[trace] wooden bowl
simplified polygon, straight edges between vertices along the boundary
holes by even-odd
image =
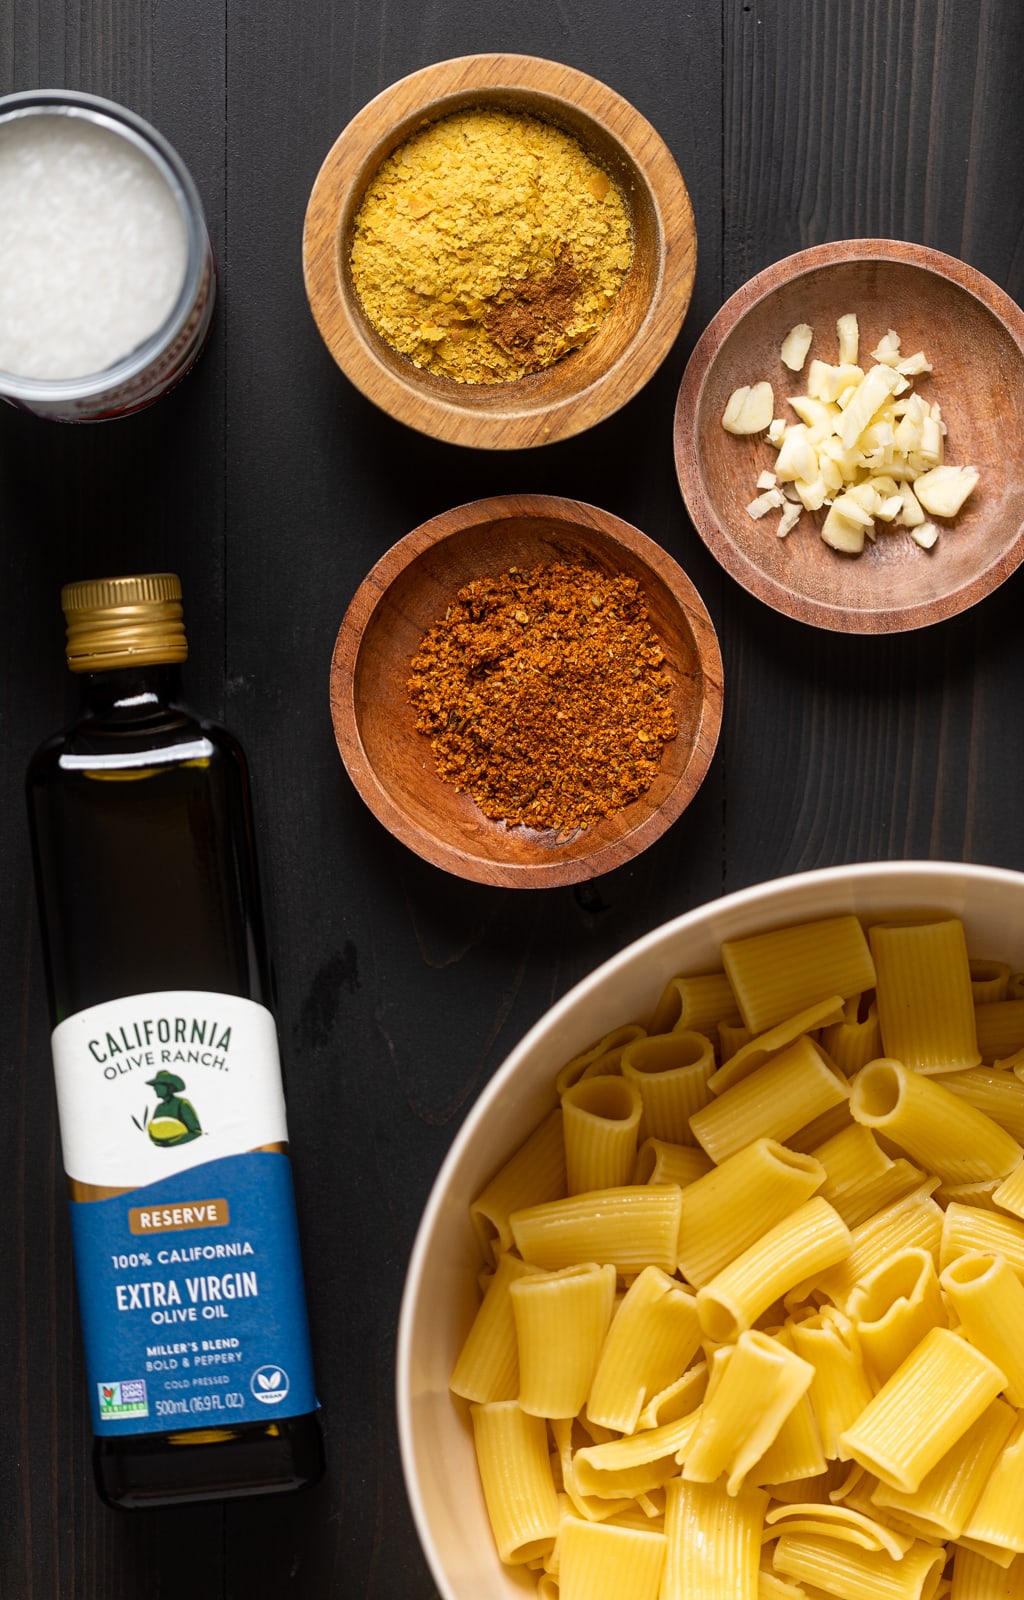
[[[517,449],[570,437],[612,414],[634,396],[661,364],[679,331],[691,297],[696,263],[696,233],[689,195],[673,157],[653,127],[614,90],[570,67],[521,54],[480,54],[445,61],[417,71],[383,91],[354,117],[327,155],[310,194],[304,229],[304,273],[311,310],[331,354],[353,383],[382,410],[419,431],[458,444],[494,449]],[[505,384],[464,384],[426,372],[387,345],[369,323],[350,279],[349,260],[353,223],[367,187],[382,161],[423,123],[481,105],[528,113],[557,125],[574,136],[618,179],[630,204],[634,246],[633,261],[615,303],[592,339],[544,371]]]
[[[555,496],[513,495],[477,501],[445,512],[412,531],[381,558],[355,594],[338,633],[331,670],[331,709],[338,748],[357,790],[384,826],[424,859],[452,873],[481,883],[526,888],[564,885],[598,876],[632,859],[664,833],[697,792],[715,750],[722,715],[722,663],[714,627],[690,579],[662,549],[636,529],[601,509]],[[416,729],[416,714],[406,694],[412,656],[461,586],[475,578],[553,561],[590,561],[609,574],[623,573],[640,581],[651,622],[664,650],[679,734],[667,744],[653,785],[633,802],[574,836],[492,821],[472,801],[438,776],[428,738]]]
[[[1024,314],[1002,290],[967,264],[932,249],[896,240],[862,239],[820,245],[783,259],[760,273],[729,299],[701,337],[684,374],[674,417],[675,464],[686,505],[701,537],[722,565],[750,592],[786,615],[828,630],[856,633],[888,633],[919,628],[966,610],[1002,583],[1024,557],[1024,342]],[[955,519],[941,524],[938,541],[930,551],[918,546],[905,528],[882,529],[860,556],[841,555],[818,536],[824,513],[806,514],[785,539],[775,535],[776,512],[756,521],[746,513],[760,471],[773,468],[776,453],[762,434],[740,439],[720,425],[727,398],[738,386],[766,378],[774,384],[777,414],[796,419],[781,397],[805,392],[806,372],[791,374],[781,363],[778,349],[790,328],[804,321],[816,330],[810,356],[836,361],[836,318],[855,311],[860,321],[862,361],[889,327],[900,333],[905,355],[923,348],[935,371],[912,380],[915,392],[939,403],[948,429],[946,460],[979,468],[980,483]]]

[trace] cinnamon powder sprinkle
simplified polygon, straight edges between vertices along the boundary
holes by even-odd
[[[355,219],[350,259],[353,286],[373,327],[390,346],[427,371],[467,384],[508,382],[548,367],[592,336],[615,301],[633,255],[629,208],[622,189],[572,135],[532,115],[483,106],[447,116],[416,131],[383,161],[370,183]]]
[[[428,630],[412,662],[407,694],[418,714],[417,729],[429,737],[439,776],[470,796],[486,816],[510,824],[570,832],[583,829],[646,792],[657,772],[665,743],[677,735],[664,654],[650,623],[640,583],[624,574],[609,575],[592,566],[557,562],[472,581],[459,590],[444,617]]]

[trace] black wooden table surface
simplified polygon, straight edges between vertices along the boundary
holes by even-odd
[[[879,234],[927,243],[968,260],[1020,301],[1024,296],[1024,9],[1017,0],[570,0],[291,0],[7,0],[0,8],[0,91],[68,85],[115,98],[151,119],[186,158],[202,194],[221,270],[215,333],[201,364],[177,391],[137,417],[83,428],[44,422],[0,406],[1,697],[3,763],[0,1320],[0,1594],[7,1600],[196,1600],[434,1596],[405,1501],[392,1407],[396,1325],[406,1262],[433,1176],[474,1097],[527,1027],[579,978],[651,927],[722,892],[779,874],[862,858],[933,857],[1024,867],[1022,576],[966,614],[920,634],[868,639],[823,633],[777,616],[720,573],[687,521],[670,451],[673,403],[689,350],[727,295],[768,262],[822,240]],[[305,1496],[165,1512],[114,1514],[95,1496],[21,788],[29,751],[70,714],[74,687],[63,667],[59,585],[68,579],[168,567],[182,574],[191,646],[189,700],[239,732],[252,761],[318,1377],[330,1457],[325,1481]],[[336,369],[316,333],[303,292],[300,245],[305,202],[323,155],[351,116],[384,86],[431,61],[496,49],[560,59],[609,83],[654,123],[677,159],[693,197],[700,243],[696,289],[682,335],[657,376],[622,412],[581,438],[529,452],[472,452],[419,437],[375,411]],[[358,800],[336,754],[326,697],[332,645],[344,609],[365,572],[398,537],[434,513],[479,496],[514,491],[565,493],[611,510],[662,543],[693,577],[719,629],[727,682],[719,752],[695,805],[636,864],[576,890],[498,891],[449,879],[393,842]]]

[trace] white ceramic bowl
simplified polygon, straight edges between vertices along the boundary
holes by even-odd
[[[443,1600],[510,1600],[535,1591],[531,1575],[502,1567],[495,1550],[479,1485],[467,1409],[448,1393],[447,1382],[476,1306],[480,1251],[467,1213],[471,1199],[554,1103],[553,1080],[562,1063],[618,1024],[648,1016],[671,975],[714,969],[722,939],[842,912],[869,914],[908,908],[946,910],[964,919],[971,955],[1002,959],[1024,969],[1024,874],[988,867],[936,862],[882,862],[835,867],[784,878],[739,891],[683,915],[646,935],[585,978],[532,1028],[494,1076],[463,1123],[433,1187],[412,1252],[400,1317],[397,1366],[397,1413],[406,1486],[422,1546]]]

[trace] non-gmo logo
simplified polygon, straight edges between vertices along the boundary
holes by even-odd
[[[285,1399],[289,1391],[289,1379],[284,1369],[276,1365],[266,1365],[253,1372],[250,1387],[254,1398],[263,1404],[271,1406],[277,1405]]]

